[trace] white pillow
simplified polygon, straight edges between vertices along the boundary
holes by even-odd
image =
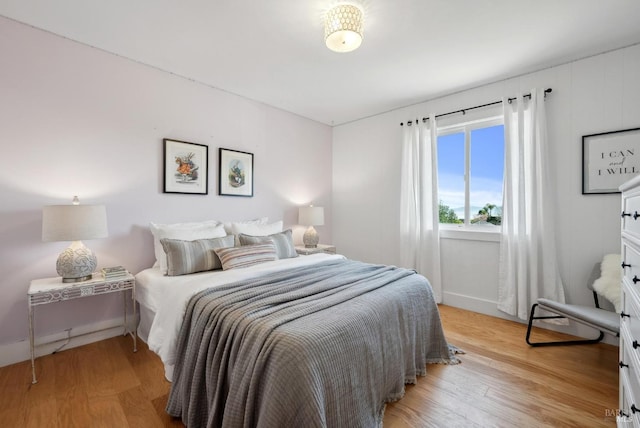
[[[232,233],[237,236],[237,235],[242,234],[254,236],[265,236],[275,234],[283,231],[283,221],[278,221],[270,224],[240,223],[232,223]]]
[[[163,274],[167,274],[167,258],[160,240],[164,238],[191,241],[199,239],[209,239],[223,237],[227,235],[222,224],[214,220],[210,221],[167,224],[162,224],[150,223],[150,229],[154,237],[154,249],[156,260]]]
[[[234,234],[233,233],[233,225],[236,224],[242,225],[245,224],[258,224],[263,225],[267,223],[268,221],[268,217],[263,217],[257,219],[244,221],[234,222],[225,222],[224,225],[225,230],[227,234],[228,235]]]

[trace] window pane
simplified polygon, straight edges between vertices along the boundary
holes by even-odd
[[[465,169],[464,161],[465,157],[465,143],[464,133],[456,133],[438,137],[438,194],[440,202],[440,223],[456,223],[460,222],[464,219],[465,191],[464,173]]]
[[[470,163],[470,210],[472,223],[482,223],[501,224],[501,217],[504,164],[504,129],[503,125],[471,130]]]

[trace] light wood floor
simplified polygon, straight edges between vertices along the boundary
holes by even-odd
[[[408,385],[404,399],[386,406],[384,427],[584,427],[615,426],[615,413],[618,403],[617,347],[605,344],[540,348],[531,348],[523,341],[527,326],[441,305],[440,309],[448,341],[465,350],[459,365],[429,365],[427,376],[419,379],[417,385]],[[38,384],[31,385],[30,362],[0,368],[0,427],[142,427],[183,426],[180,422],[167,416],[164,411],[170,384],[164,380],[162,362],[142,343],[134,355],[130,337],[118,337],[36,359]],[[548,338],[560,335],[537,329]]]

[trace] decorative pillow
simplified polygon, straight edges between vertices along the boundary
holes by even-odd
[[[233,234],[233,225],[236,224],[242,225],[251,224],[255,224],[262,225],[267,224],[268,220],[268,217],[262,217],[257,219],[237,222],[225,222],[224,225],[226,233],[229,235]]]
[[[266,236],[253,236],[239,233],[238,238],[241,245],[252,245],[273,242],[276,248],[276,253],[279,259],[298,257],[292,238],[292,229],[285,230],[286,231]]]
[[[222,268],[221,262],[214,250],[218,248],[234,247],[234,236],[226,236],[221,238],[206,239],[190,241],[164,238],[160,239],[164,252],[166,253],[167,267],[167,276],[173,276],[182,275],[205,271],[208,271]]]
[[[254,236],[265,236],[277,233],[283,231],[283,221],[279,221],[269,224],[260,224],[232,223],[232,233],[235,235],[244,234]]]
[[[621,304],[621,282],[622,278],[621,259],[621,254],[609,254],[604,256],[603,260],[601,263],[601,277],[594,281],[593,288],[597,293],[609,301],[613,304],[617,313],[620,313],[622,309]]]
[[[154,237],[154,250],[157,262],[163,274],[167,273],[167,259],[160,240],[164,238],[191,241],[199,239],[208,239],[222,237],[227,235],[222,224],[216,221],[204,221],[202,222],[163,224],[150,223],[150,229]]]
[[[236,247],[213,249],[221,260],[223,270],[235,269],[240,268],[244,268],[266,262],[277,260],[277,257],[275,245],[271,242],[262,244]]]

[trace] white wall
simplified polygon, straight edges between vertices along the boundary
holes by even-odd
[[[294,226],[297,241],[303,230],[297,226],[297,206],[311,202],[325,207],[328,220],[331,216],[331,131],[330,127],[41,31],[0,17],[0,182],[0,351],[27,338],[27,289],[31,279],[55,276],[56,257],[69,243],[42,243],[41,238],[42,205],[70,203],[74,194],[84,203],[106,204],[110,237],[85,243],[97,253],[99,267],[120,264],[135,273],[153,264],[152,238],[148,230],[148,222],[248,219],[267,215],[273,221],[282,219],[287,227]],[[209,195],[163,194],[162,138],[170,138],[209,145]],[[40,336],[121,317],[121,296],[100,296],[36,308],[36,331]],[[254,198],[217,197],[218,147],[254,152]],[[318,230],[324,242],[331,242],[331,226],[329,222]]]
[[[594,263],[600,261],[603,254],[620,251],[620,194],[581,195],[582,135],[640,127],[640,44],[568,64],[492,84],[333,128],[333,240],[342,253],[352,258],[381,263],[399,264],[399,201],[401,141],[401,123],[433,113],[438,114],[499,100],[504,96],[514,96],[519,90],[526,94],[533,87],[554,88],[546,102],[550,143],[551,169],[557,190],[555,195],[558,260],[569,303],[592,304],[592,297],[584,287]],[[442,259],[444,302],[493,315],[505,316],[495,309],[497,290],[497,255],[500,247],[497,242],[442,239]]]

